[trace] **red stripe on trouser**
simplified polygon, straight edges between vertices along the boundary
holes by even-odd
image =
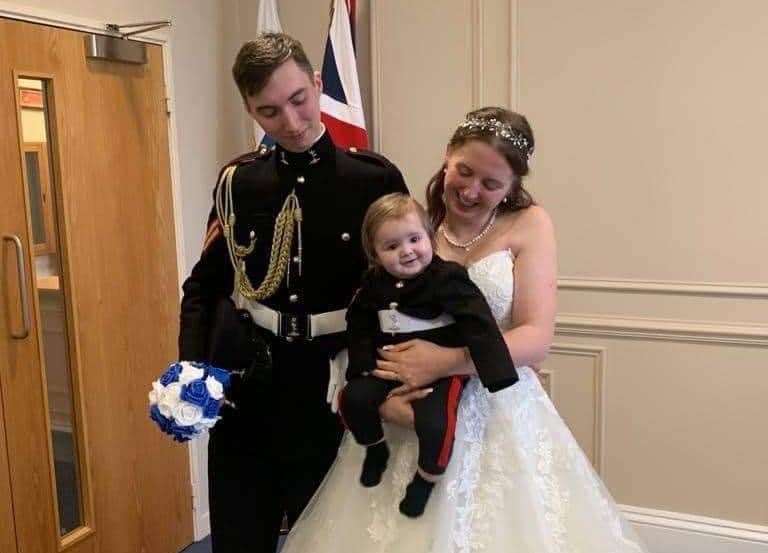
[[[448,399],[446,407],[447,415],[446,431],[438,459],[437,464],[440,468],[445,468],[449,461],[452,449],[454,439],[456,423],[458,403],[462,388],[462,377],[458,376],[453,376],[449,386]]]
[[[346,390],[346,385],[339,393],[338,409],[338,413],[342,423],[345,429],[349,431],[349,427],[344,418],[343,412],[344,394]]]

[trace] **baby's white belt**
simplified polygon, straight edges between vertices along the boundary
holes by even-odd
[[[378,315],[380,326],[382,332],[394,334],[415,332],[435,329],[451,325],[455,323],[454,317],[449,314],[444,313],[433,319],[422,319],[407,315],[395,309],[378,310]]]
[[[346,331],[346,308],[317,314],[297,315],[282,313],[255,301],[247,299],[235,292],[233,299],[237,308],[248,311],[256,325],[267,330],[280,337],[300,337],[309,339],[321,336]],[[301,318],[306,325],[306,329],[299,334],[291,334],[290,318]]]

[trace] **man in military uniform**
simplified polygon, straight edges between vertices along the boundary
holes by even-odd
[[[230,409],[211,432],[209,447],[209,487],[213,553],[274,553],[283,516],[293,523],[315,491],[335,457],[342,432],[340,421],[326,403],[329,378],[329,362],[345,345],[345,310],[367,265],[360,241],[360,227],[368,205],[387,192],[408,192],[398,169],[384,158],[373,153],[337,150],[320,120],[321,84],[299,42],[284,34],[265,34],[241,47],[232,71],[249,113],[278,144],[272,149],[261,148],[230,163],[221,174],[203,251],[185,284],[181,312],[180,359],[206,361],[217,302],[230,295],[265,332],[273,361],[268,383],[245,385],[235,411]]]

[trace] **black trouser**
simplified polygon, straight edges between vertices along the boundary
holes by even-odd
[[[455,434],[456,414],[462,390],[467,378],[462,376],[456,376],[438,380],[431,385],[434,391],[425,397],[412,402],[414,413],[414,423],[419,445],[419,454],[418,465],[424,471],[430,474],[441,474],[445,471],[452,452]],[[350,380],[342,393],[340,408],[343,421],[359,444],[370,445],[383,439],[383,430],[378,408],[386,400],[387,394],[402,383],[384,380],[373,376],[363,376]]]
[[[271,383],[248,391],[248,397],[238,403],[243,405],[235,412],[228,410],[211,432],[208,451],[209,497],[213,553],[274,553],[278,541],[280,525],[284,515],[293,524],[320,484],[336,455],[342,429],[337,417],[331,413],[325,401],[328,378],[328,357],[308,344],[288,344],[276,342],[273,346],[274,369]]]

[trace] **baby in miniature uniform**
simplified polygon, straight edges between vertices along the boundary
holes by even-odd
[[[371,205],[363,221],[362,242],[371,266],[350,305],[347,314],[349,349],[348,382],[341,395],[339,409],[344,423],[359,444],[367,447],[360,479],[361,484],[369,488],[380,484],[389,456],[378,408],[400,383],[378,378],[371,373],[377,366],[376,348],[419,338],[447,347],[467,347],[483,385],[492,392],[508,387],[519,379],[503,337],[482,293],[470,279],[465,268],[457,263],[446,261],[434,254],[435,236],[427,214],[420,204],[407,195],[397,193],[384,196]],[[463,375],[440,379],[430,385],[432,393],[412,402],[415,429],[419,445],[418,468],[400,504],[400,510],[405,516],[418,517],[423,513],[434,485],[445,471],[452,453],[457,410],[463,387],[469,376]]]

